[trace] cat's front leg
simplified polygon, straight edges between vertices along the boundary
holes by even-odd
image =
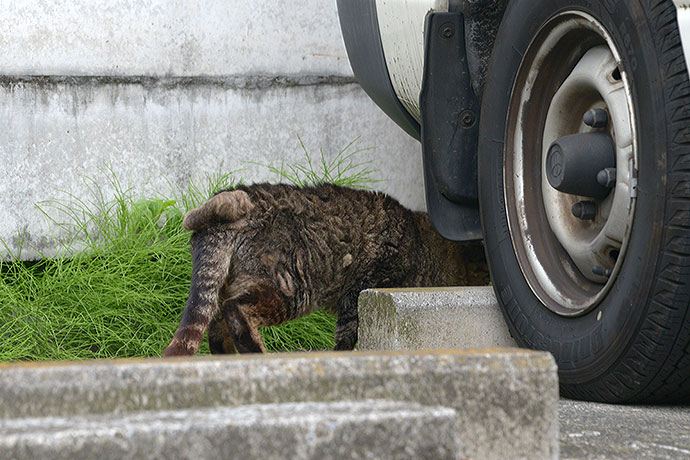
[[[208,330],[208,338],[209,348],[212,354],[235,354],[237,351],[230,333],[227,328],[225,320],[221,317],[214,317],[211,321]]]
[[[258,330],[258,327],[250,314],[248,314],[246,304],[239,304],[235,301],[229,300],[223,306],[223,312],[225,316],[225,321],[231,336],[231,339],[239,353],[261,353],[265,352],[265,346]]]
[[[337,310],[337,319],[335,333],[335,346],[334,350],[353,350],[358,339],[358,304],[359,290],[354,290],[342,296],[338,303]]]
[[[276,325],[293,318],[288,317],[285,303],[279,288],[268,282],[258,282],[252,285],[239,295],[224,301],[221,308],[229,334],[238,352],[243,353],[261,353],[266,351],[258,327]]]

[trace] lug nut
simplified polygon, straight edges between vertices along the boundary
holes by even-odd
[[[572,214],[577,218],[583,220],[594,220],[597,211],[597,207],[595,203],[591,201],[581,201],[574,204],[571,210]]]
[[[616,181],[616,168],[605,168],[598,172],[596,179],[598,183],[602,186],[607,188],[611,188],[615,185]]]
[[[598,276],[600,276],[608,278],[611,276],[611,270],[603,267],[598,266],[594,266],[593,268],[592,266],[592,273]]]
[[[583,120],[586,125],[595,128],[604,128],[607,126],[609,118],[608,113],[606,110],[599,108],[595,109],[588,110],[584,115]]]

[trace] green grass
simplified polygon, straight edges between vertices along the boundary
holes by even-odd
[[[159,356],[176,330],[188,293],[192,267],[189,249],[189,234],[182,229],[181,220],[184,212],[198,205],[219,189],[231,188],[241,181],[236,172],[207,177],[203,184],[192,184],[169,198],[153,197],[141,198],[130,188],[124,187],[110,171],[102,171],[102,179],[107,180],[115,191],[114,199],[104,197],[99,179],[84,179],[90,193],[85,197],[68,196],[63,200],[41,204],[40,209],[58,211],[61,220],[51,219],[51,224],[69,236],[58,243],[58,255],[32,263],[19,262],[19,252],[0,264],[0,361],[35,360],[65,360],[99,358]],[[306,151],[306,164],[270,167],[280,179],[304,185],[323,182],[362,187],[374,181],[367,163],[355,163],[351,143],[330,162],[323,158],[315,165]],[[311,315],[279,326],[262,328],[266,348],[271,351],[325,349],[332,348],[335,318],[325,312],[316,312]],[[205,341],[199,353],[209,353]]]
[[[283,162],[279,166],[254,163],[266,167],[277,175],[278,179],[300,186],[304,186],[327,183],[354,188],[368,188],[373,184],[381,181],[372,177],[375,172],[370,166],[371,161],[356,161],[361,153],[373,150],[372,147],[353,149],[359,138],[356,138],[343,148],[329,161],[323,151],[320,149],[320,159],[315,163],[301,139],[298,140],[305,156],[305,164],[287,164]]]

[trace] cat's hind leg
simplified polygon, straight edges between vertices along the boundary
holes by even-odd
[[[189,296],[183,312],[180,323],[170,343],[164,351],[162,356],[193,355],[197,351],[211,320],[216,314],[218,306],[218,292],[228,276],[231,261],[230,252],[224,249],[224,242],[221,235],[209,231],[195,233],[192,237],[192,248],[193,270]]]
[[[359,291],[351,291],[341,297],[338,303],[337,310],[337,319],[335,333],[335,346],[334,350],[353,350],[358,339],[358,303]]]
[[[268,281],[254,283],[240,294],[226,299],[221,306],[221,310],[224,316],[226,325],[235,346],[240,353],[260,353],[265,352],[265,347],[258,328],[262,326],[269,326],[279,324],[290,319],[286,307],[286,303],[280,289]]]

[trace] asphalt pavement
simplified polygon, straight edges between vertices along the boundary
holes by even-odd
[[[690,459],[690,406],[623,406],[574,401],[562,399],[559,404],[560,436],[560,460],[589,460],[686,459]]]

